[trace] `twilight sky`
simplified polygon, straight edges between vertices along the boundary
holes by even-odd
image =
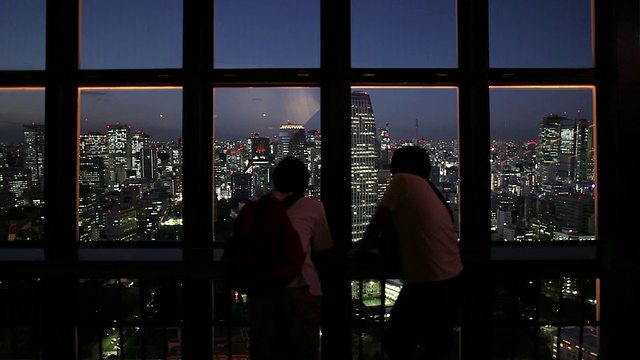
[[[319,67],[319,0],[216,0],[215,68],[250,68]],[[352,0],[352,66],[357,67],[410,68],[419,67],[452,68],[456,66],[455,0],[420,1],[400,0]],[[176,68],[181,66],[182,0],[82,0],[81,65],[82,69]],[[571,68],[592,66],[590,0],[490,0],[490,61],[492,67],[558,67]],[[217,89],[215,101],[216,138],[237,139],[256,131],[264,135],[275,135],[279,125],[289,120],[315,128],[319,127],[319,89]],[[181,91],[177,89],[148,90],[96,90],[83,91],[81,97],[81,132],[105,130],[107,124],[126,124],[150,134],[153,139],[170,140],[180,136],[182,126]],[[437,139],[454,139],[457,131],[457,95],[455,89],[357,89],[369,91],[378,126],[390,122],[391,136],[398,139],[419,136]],[[493,138],[529,140],[535,138],[540,118],[552,113],[575,117],[577,113],[592,121],[593,104],[591,89],[491,89],[491,129]],[[45,0],[1,0],[0,5],[0,70],[43,70],[44,66]],[[44,92],[0,88],[0,141],[20,141],[22,123],[43,123]]]

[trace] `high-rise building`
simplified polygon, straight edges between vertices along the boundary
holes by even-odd
[[[45,150],[45,133],[43,124],[32,124],[23,125],[24,143],[24,167],[31,171],[31,177],[32,185],[42,190],[44,189],[44,172]]]
[[[575,171],[575,181],[586,181],[593,180],[593,143],[592,139],[593,135],[592,128],[587,119],[578,117],[576,120],[575,135],[576,152]]]
[[[95,186],[97,190],[104,190],[107,184],[110,180],[108,176],[109,155],[108,146],[108,135],[98,132],[90,132],[80,135],[79,143],[80,149],[80,185]]]
[[[563,121],[567,120],[566,116],[561,116],[556,114],[552,114],[543,118],[540,123],[537,147],[537,159],[536,168],[540,174],[542,182],[552,183],[556,181],[557,170],[559,161],[561,138],[561,128]]]
[[[307,132],[307,136],[306,141],[309,154],[309,167],[310,175],[309,196],[321,199],[321,141],[322,137],[319,130],[308,129]]]
[[[279,142],[277,160],[279,160],[287,156],[293,156],[304,162],[306,164],[308,163],[307,156],[306,142],[305,129],[303,125],[299,124],[295,124],[288,121],[287,123],[280,126],[278,138],[279,138]]]
[[[354,91],[351,97],[352,106],[351,121],[351,191],[352,225],[352,242],[360,240],[376,208],[379,199],[378,188],[378,152],[375,121],[370,95],[366,92]]]
[[[248,145],[250,149],[250,165],[270,163],[271,158],[271,149],[269,145],[270,139],[267,137],[260,136],[258,133],[252,133],[247,139]]]
[[[157,179],[157,173],[158,165],[157,152],[156,148],[148,146],[141,149],[141,158],[140,169],[141,177],[146,179],[153,180]]]
[[[142,168],[142,162],[144,161],[142,153],[144,149],[149,147],[151,139],[148,133],[141,132],[136,130],[131,137],[131,170],[135,173],[135,177],[143,177]]]
[[[384,127],[378,129],[379,131],[378,140],[379,146],[378,163],[379,161],[378,168],[383,169],[389,168],[391,160],[392,151],[392,143],[389,130],[389,122],[386,122]]]
[[[116,125],[107,125],[108,158],[109,160],[107,168],[110,181],[115,181],[122,182],[127,176],[127,171],[131,169],[131,152],[130,129],[130,125],[116,124]]]
[[[32,173],[26,169],[0,169],[0,190],[12,194],[15,200],[15,205],[19,207],[30,206],[29,198],[25,196],[29,191],[32,185]]]
[[[134,240],[137,232],[137,213],[133,205],[124,204],[122,205],[118,205],[108,209],[105,215],[105,225],[106,241],[130,241]]]

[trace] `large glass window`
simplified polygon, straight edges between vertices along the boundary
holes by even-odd
[[[457,138],[457,93],[454,88],[354,88],[351,97],[352,104],[351,123],[351,196],[352,222],[351,241],[359,241],[376,208],[390,178],[389,165],[395,150],[403,146],[414,145],[426,149],[431,157],[432,173],[431,180],[446,198],[457,220],[458,155]]]
[[[595,240],[595,178],[593,96],[591,88],[539,89],[496,88],[491,90],[491,213],[492,241],[527,242],[578,240]]]
[[[592,37],[592,0],[567,0],[563,1],[543,0],[532,1],[522,0],[503,1],[499,0],[489,0],[490,62],[492,67],[523,68],[576,68],[593,66]]]
[[[134,1],[120,0],[109,1],[91,0],[82,0],[81,25],[81,68],[86,69],[134,69],[157,68],[181,68],[182,60],[183,5],[182,0],[169,0],[160,2],[153,0],[138,0]]]
[[[45,66],[45,20],[46,0],[2,0],[0,4],[0,70],[43,70]]]
[[[360,0],[351,0],[351,15],[352,67],[363,68],[452,68],[457,66],[456,35],[456,1],[447,0],[427,1],[394,1],[376,0],[372,1]]]
[[[321,181],[321,154],[320,103],[319,90],[314,88],[237,88],[237,89],[215,89],[215,146],[214,150],[215,194],[216,203],[215,216],[215,228],[216,240],[221,241],[226,240],[232,228],[233,219],[244,202],[272,192],[273,188],[271,173],[277,162],[285,156],[296,156],[307,165],[311,175],[307,196],[320,197]]]
[[[79,227],[81,241],[175,241],[181,239],[182,214],[181,209],[183,173],[182,164],[182,121],[181,90],[173,89],[156,90],[110,89],[86,89],[81,92],[80,175]]]
[[[23,90],[0,89],[0,235],[0,241],[27,241],[42,240],[44,232],[45,136],[44,101],[44,90]]]
[[[219,68],[316,68],[320,66],[320,2],[316,0],[281,0],[276,2],[244,0],[215,1],[215,52],[214,67]]]

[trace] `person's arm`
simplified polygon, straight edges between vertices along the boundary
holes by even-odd
[[[366,253],[372,248],[376,247],[381,233],[391,219],[393,212],[388,208],[382,204],[378,204],[376,211],[369,222],[361,240],[360,239],[356,255],[361,255]]]

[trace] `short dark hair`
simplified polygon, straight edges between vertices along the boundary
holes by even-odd
[[[310,175],[308,169],[302,161],[292,156],[287,156],[280,160],[274,169],[272,174],[274,186],[276,190],[285,193],[292,192],[298,194],[304,193],[308,186]]]
[[[390,168],[391,174],[402,173],[408,173],[420,176],[429,181],[431,168],[430,157],[426,150],[416,146],[405,146],[396,149],[392,157]]]

